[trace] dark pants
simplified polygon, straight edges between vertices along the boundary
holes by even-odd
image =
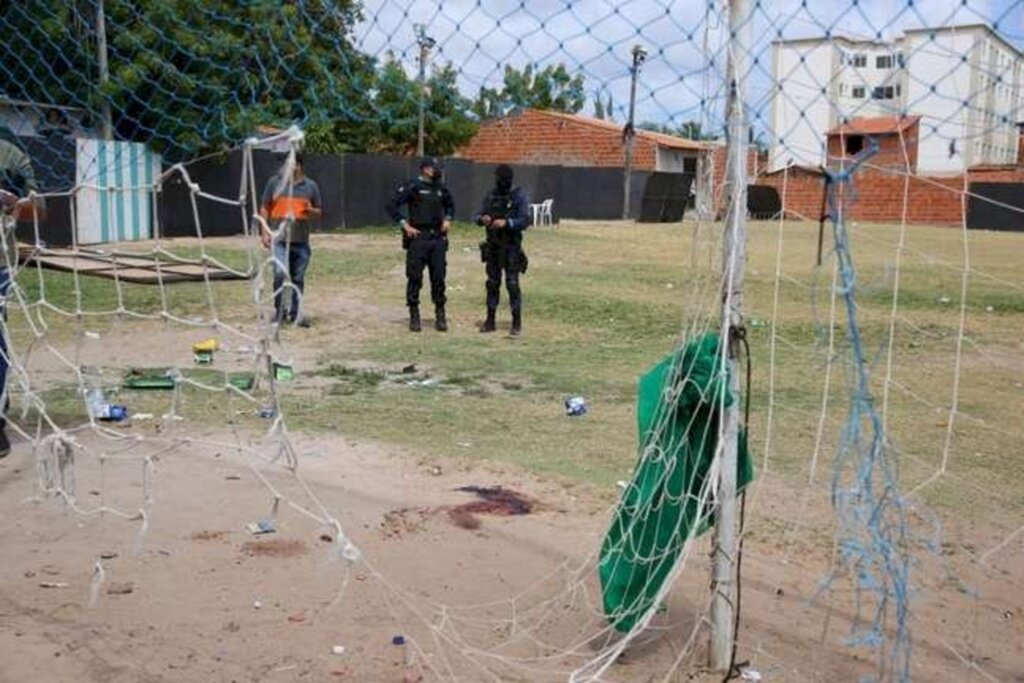
[[[7,388],[7,378],[9,366],[7,339],[7,302],[6,298],[11,284],[10,271],[5,267],[0,267],[0,318],[4,322],[0,332],[0,430],[6,426],[6,414],[10,403]]]
[[[510,244],[488,243],[486,247],[486,277],[487,309],[496,309],[500,301],[500,290],[502,274],[504,270],[506,288],[509,296],[511,311],[520,312],[522,303],[521,291],[519,283],[521,247],[517,244]]]
[[[311,250],[308,242],[298,242],[287,244],[283,242],[275,242],[273,246],[274,263],[274,290],[275,320],[279,322],[286,319],[295,323],[299,315],[305,275],[311,256]],[[291,286],[285,290],[286,277]],[[290,302],[290,306],[285,306],[286,302]]]
[[[432,301],[436,307],[443,307],[446,302],[445,286],[446,270],[446,254],[448,247],[448,239],[442,235],[424,232],[419,236],[408,241],[406,252],[407,301],[408,307],[418,307],[424,268],[429,268]]]

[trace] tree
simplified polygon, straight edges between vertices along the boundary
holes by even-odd
[[[481,87],[473,107],[473,112],[482,119],[500,117],[517,108],[535,108],[570,113],[577,113],[582,110],[586,102],[583,74],[571,76],[563,63],[549,66],[535,72],[533,65],[527,65],[524,70],[520,71],[508,65],[504,67],[503,84],[501,89]]]
[[[312,126],[307,133],[307,148],[312,151],[329,152],[362,151],[398,154],[412,154],[417,147],[419,104],[419,82],[409,77],[403,65],[389,53],[367,89],[375,94],[367,104],[371,114],[369,120],[357,124],[343,121]],[[478,125],[467,113],[471,104],[457,89],[457,73],[450,63],[433,69],[426,83],[425,116],[425,149],[430,154],[449,155],[475,136]]]
[[[212,0],[105,0],[110,82],[101,89],[96,57],[95,0],[21,0],[0,9],[1,54],[7,95],[37,102],[86,108],[98,122],[103,101],[109,102],[117,138],[146,142],[173,159],[237,143],[250,135],[258,124],[288,125],[295,122],[341,122],[353,125],[373,121],[366,84],[373,76],[373,60],[357,51],[347,37],[360,16],[356,0],[307,0],[303,2]],[[17,83],[15,93],[7,86]]]
[[[702,125],[699,121],[690,120],[681,124],[678,130],[678,134],[682,137],[693,140],[703,140]]]

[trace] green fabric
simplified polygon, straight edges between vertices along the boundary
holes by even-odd
[[[616,629],[626,633],[648,612],[667,575],[671,572],[688,536],[702,534],[711,526],[710,511],[699,506],[699,493],[711,467],[716,447],[723,394],[725,407],[737,400],[728,390],[729,384],[720,374],[719,335],[709,332],[685,344],[639,378],[637,412],[640,459],[602,545],[599,567],[605,614]],[[740,489],[753,479],[753,467],[744,431],[739,438],[738,485]]]

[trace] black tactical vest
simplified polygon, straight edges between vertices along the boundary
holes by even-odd
[[[493,219],[506,219],[514,213],[514,203],[512,191],[503,193],[493,189],[489,196],[488,213]],[[522,238],[519,230],[502,229],[487,229],[487,240],[496,244],[520,244]]]
[[[441,183],[429,184],[418,179],[412,190],[412,195],[409,202],[409,221],[414,227],[430,229],[440,228],[444,220],[444,207],[442,199],[442,187]]]

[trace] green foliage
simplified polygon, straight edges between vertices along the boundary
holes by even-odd
[[[357,124],[353,122],[341,121],[312,126],[307,139],[307,149],[317,152],[367,151],[410,155],[417,147],[420,88],[416,80],[410,79],[401,63],[391,55],[375,73],[371,87],[366,88],[374,93],[372,100],[367,103],[375,113],[372,121]],[[449,63],[433,70],[426,83],[425,106],[425,149],[430,154],[449,155],[458,147],[467,143],[475,135],[478,125],[467,113],[470,107],[469,101],[457,89],[457,73]]]
[[[104,102],[109,104],[117,138],[145,142],[172,158],[224,147],[251,135],[258,124],[286,125],[296,121],[332,121],[350,128],[373,118],[367,104],[367,85],[372,77],[373,60],[357,51],[347,38],[360,16],[355,0],[318,0],[300,3],[260,0],[241,3],[229,0],[105,0],[109,82],[101,87],[97,59],[95,3],[83,1],[58,3],[30,0],[7,4],[0,13],[4,42],[0,45],[7,95],[16,99],[78,107],[89,111],[96,125]]]
[[[504,70],[503,87],[499,89],[482,87],[473,106],[473,112],[482,119],[493,118],[503,116],[513,109],[532,108],[570,113],[577,113],[582,110],[586,102],[583,74],[571,76],[564,64],[548,66],[536,72],[530,64],[522,72],[506,64]]]

